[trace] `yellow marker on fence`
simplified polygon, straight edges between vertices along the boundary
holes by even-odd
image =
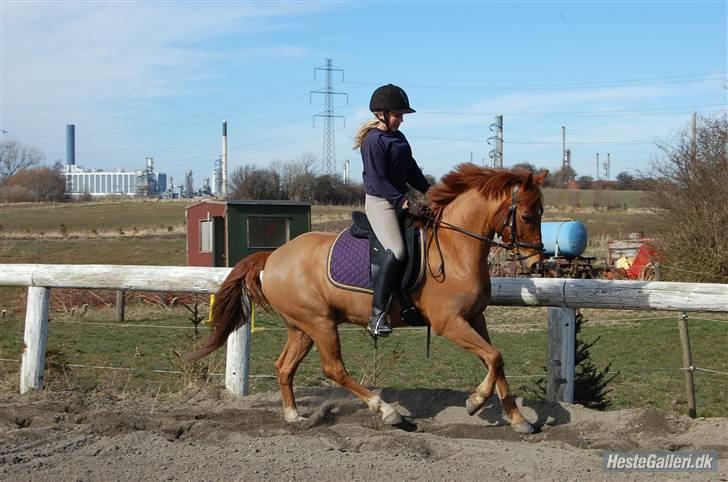
[[[255,327],[255,304],[251,299],[251,311],[250,318],[251,328],[251,332],[263,331],[266,329],[263,327]],[[208,319],[203,323],[208,324],[212,324],[213,318],[212,316],[214,303],[215,299],[215,295],[211,293],[210,298],[210,306],[209,310]]]
[[[255,333],[257,331],[263,331],[266,329],[263,327],[257,327],[256,329],[255,322],[255,305],[253,301],[251,299],[251,313],[250,317],[251,329],[251,333]]]
[[[208,319],[203,323],[211,325],[213,320],[212,315],[213,311],[213,307],[215,299],[215,295],[211,293],[210,298],[210,304],[209,308]]]

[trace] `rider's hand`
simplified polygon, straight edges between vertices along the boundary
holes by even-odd
[[[407,212],[412,216],[416,218],[420,218],[426,216],[430,214],[428,206],[425,204],[415,202],[411,204],[407,202]]]

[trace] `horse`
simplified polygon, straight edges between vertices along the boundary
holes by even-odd
[[[411,297],[425,321],[438,336],[443,336],[479,358],[488,370],[485,378],[467,399],[466,408],[470,415],[476,414],[496,390],[513,430],[531,434],[535,429],[521,413],[508,387],[502,354],[491,344],[484,315],[491,289],[487,259],[490,248],[495,245],[505,248],[527,268],[542,261],[541,218],[543,211],[541,188],[547,173],[536,174],[523,170],[490,169],[467,163],[458,166],[427,191],[425,199],[430,213],[424,224],[427,242],[425,248],[426,275]],[[380,413],[384,424],[397,425],[404,421],[396,409],[349,375],[342,360],[338,326],[345,322],[366,327],[370,315],[372,294],[345,290],[335,286],[327,279],[326,260],[337,233],[310,232],[297,237],[271,252],[256,252],[236,264],[217,292],[213,312],[214,328],[210,336],[199,349],[187,355],[186,360],[196,360],[219,348],[231,332],[249,321],[243,312],[241,297],[246,296],[265,309],[279,313],[288,329],[287,342],[275,364],[281,395],[284,420],[294,423],[306,420],[298,413],[292,383],[298,367],[315,343],[318,350],[324,374],[362,399],[373,413]],[[393,327],[402,326],[398,303],[393,300],[390,315]]]

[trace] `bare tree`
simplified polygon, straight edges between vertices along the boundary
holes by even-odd
[[[257,199],[276,200],[281,198],[280,175],[273,169],[264,169],[249,165],[238,168],[234,170],[231,177],[231,199]]]
[[[316,176],[314,170],[315,166],[318,162],[316,156],[310,153],[305,153],[296,161],[292,161],[284,166],[281,178],[281,185],[287,199],[303,201],[313,201],[313,186]]]
[[[4,141],[0,146],[0,182],[23,170],[38,164],[42,161],[44,157],[41,151],[35,147],[23,144],[15,140]]]
[[[661,243],[665,260],[665,275],[670,279],[690,281],[708,281],[725,283],[728,278],[728,237],[725,233],[728,217],[728,116],[724,114],[715,117],[700,117],[694,142],[687,129],[681,131],[673,142],[659,145],[666,157],[652,162],[655,187],[653,194],[659,207],[658,214],[662,217],[664,230]]]
[[[575,170],[569,166],[563,166],[551,175],[553,187],[563,188],[568,187],[569,183],[575,179],[577,175]]]

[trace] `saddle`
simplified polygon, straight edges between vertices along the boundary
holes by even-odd
[[[327,272],[330,282],[340,288],[355,291],[373,293],[373,282],[377,275],[385,249],[376,237],[365,213],[354,210],[352,214],[353,225],[339,234],[329,253],[327,263]],[[426,325],[408,293],[416,290],[424,278],[424,249],[425,245],[424,232],[421,228],[415,225],[414,220],[408,217],[402,224],[403,235],[406,251],[406,259],[401,279],[400,290],[394,295],[398,297],[402,309],[401,316],[406,323],[413,326]]]

